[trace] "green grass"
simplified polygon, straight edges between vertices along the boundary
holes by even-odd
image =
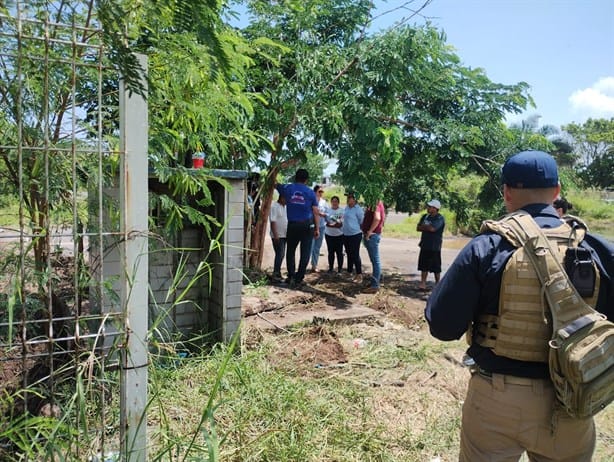
[[[176,369],[158,371],[152,366],[153,384],[159,409],[151,408],[150,421],[157,421],[156,412],[165,412],[169,418],[154,436],[150,460],[184,460],[163,457],[158,448],[162,435],[174,442],[176,451],[191,460],[211,460],[202,457],[208,445],[206,437],[214,426],[219,445],[219,461],[348,461],[429,461],[438,456],[443,461],[457,460],[461,409],[468,373],[441,358],[445,355],[459,357],[465,346],[463,341],[448,343],[437,342],[423,333],[404,331],[388,337],[369,336],[364,347],[355,350],[351,345],[352,338],[366,333],[359,326],[334,327],[337,338],[350,351],[347,363],[321,368],[314,367],[313,362],[296,352],[292,353],[294,343],[301,332],[267,336],[252,348],[228,357],[225,347],[217,347],[214,351],[182,360]],[[611,434],[614,410],[610,408],[597,417],[599,432],[595,462],[607,462],[612,447]],[[204,428],[199,427],[199,416],[215,385],[216,372],[225,367],[214,401],[214,415]],[[199,435],[191,455],[181,451],[193,434]],[[399,388],[392,384],[399,381],[405,385]]]
[[[299,352],[297,346],[318,342],[319,338],[306,335],[308,329],[277,335],[271,334],[252,339],[253,332],[243,333],[247,338],[239,353],[226,344],[197,350],[185,357],[174,354],[173,344],[164,350],[165,356],[151,355],[149,371],[148,461],[240,461],[313,462],[336,461],[350,462],[375,461],[382,462],[429,461],[436,457],[448,462],[457,459],[460,413],[468,372],[444,360],[444,356],[460,357],[465,346],[463,341],[444,343],[433,340],[426,332],[407,329],[386,331],[363,325],[334,327],[335,337],[348,353],[347,362],[317,368],[314,359]],[[68,458],[45,458],[45,454],[67,454],[67,441],[77,441],[74,429],[51,420],[35,417],[28,424],[28,430],[48,440],[44,447],[32,446],[29,454],[33,460],[72,460]],[[607,462],[611,453],[614,410],[610,407],[596,418],[599,431],[595,462]],[[108,374],[112,401],[106,402],[108,417],[117,415],[118,378],[116,374]],[[352,348],[355,337],[367,339],[363,348]],[[106,443],[112,446],[119,435],[108,434]],[[15,435],[22,430],[18,422],[13,422],[11,428]],[[83,400],[87,391],[84,387],[84,396],[74,396],[72,400]],[[332,333],[332,328],[323,327],[325,333]],[[87,413],[94,423],[97,416]]]
[[[412,427],[399,426],[392,431],[390,425],[396,423],[380,418],[377,414],[379,406],[394,407],[394,389],[388,391],[372,385],[375,380],[384,380],[385,372],[398,371],[407,375],[413,370],[421,370],[439,349],[419,342],[413,348],[401,348],[393,343],[382,343],[373,338],[344,368],[316,368],[302,357],[280,359],[279,352],[299,334],[288,334],[259,344],[254,350],[230,356],[215,401],[215,429],[220,442],[220,460],[237,461],[384,461],[423,460],[442,451],[456,452],[458,427],[458,416],[454,417],[447,410],[442,414],[424,416],[418,432]],[[214,351],[182,360],[175,370],[152,368],[151,374],[156,396],[150,420],[163,421],[155,415],[172,415],[154,435],[154,447],[164,447],[169,440],[177,442],[175,450],[187,447],[184,440],[195,433],[199,434],[193,457],[206,448],[205,429],[199,429],[200,405],[208,400],[223,359],[227,357],[224,347],[218,347]],[[422,407],[433,409],[429,391],[419,397]],[[355,333],[346,329],[341,335],[349,342]],[[157,457],[154,448],[150,460],[171,460]],[[415,411],[408,409],[408,415]]]
[[[568,212],[579,217],[586,222],[591,232],[599,234],[605,237],[611,241],[614,241],[614,203],[604,201],[601,197],[601,192],[594,190],[585,190],[581,191],[570,191],[567,197],[574,207]]]
[[[614,203],[608,203],[601,199],[599,191],[585,190],[586,191],[570,192],[568,196],[573,205],[573,209],[570,213],[579,217],[586,222],[591,232],[598,234],[614,242]],[[416,230],[416,226],[423,212],[419,213],[415,213],[404,219],[402,223],[387,223],[385,226],[385,235],[391,237],[404,238],[419,238],[421,233]],[[446,220],[446,226],[444,237],[451,237],[457,235],[457,229],[455,225],[455,214],[442,208],[442,213]]]
[[[386,236],[398,238],[419,238],[422,233],[416,230],[417,224],[424,212],[418,212],[407,217],[400,223],[386,223],[384,230]],[[455,224],[455,216],[452,211],[442,210],[441,213],[444,217],[446,221],[446,226],[444,232],[444,237],[450,237],[456,235],[457,231]]]
[[[421,215],[419,214],[413,214],[407,217],[400,223],[385,223],[384,232],[385,236],[389,237],[402,238],[419,238],[421,234],[420,232],[416,230],[416,227]]]

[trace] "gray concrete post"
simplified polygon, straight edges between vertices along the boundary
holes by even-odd
[[[148,347],[147,343],[148,313],[148,108],[146,99],[142,96],[129,92],[122,80],[120,88],[120,131],[122,160],[120,171],[120,230],[123,239],[120,246],[121,258],[121,299],[125,322],[126,335],[121,364],[120,428],[122,461],[135,462],[147,462],[147,381]],[[144,55],[137,55],[138,60],[144,71],[142,82],[146,87],[147,59]]]

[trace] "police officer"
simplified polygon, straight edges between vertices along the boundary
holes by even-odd
[[[318,201],[313,190],[306,185],[308,178],[308,172],[304,169],[297,169],[295,176],[295,182],[288,184],[278,184],[276,188],[279,194],[285,197],[288,223],[286,238],[286,258],[288,277],[287,281],[291,287],[300,286],[303,282],[311,251],[312,240],[319,237],[319,218]],[[295,258],[296,249],[300,244],[300,257],[297,271],[296,267]]]
[[[526,301],[540,307],[540,290],[517,291],[512,284],[502,284],[509,276],[504,271],[516,249],[498,234],[487,232],[476,236],[459,254],[428,300],[425,312],[432,336],[445,341],[459,339],[471,325],[468,354],[475,363],[463,407],[459,461],[466,462],[519,460],[524,451],[533,461],[590,461],[595,447],[595,431],[593,419],[574,419],[556,408],[556,399],[550,378],[547,357],[536,360],[518,359],[528,357],[523,352],[523,341],[535,343],[536,332],[528,329],[522,334],[527,337],[516,340],[516,350],[508,347],[492,332],[485,336],[483,319],[489,316],[497,324],[501,300],[509,301],[512,310],[526,310]],[[539,151],[523,151],[509,158],[502,168],[504,202],[508,212],[522,210],[530,214],[543,231],[563,226],[552,204],[560,191],[558,172],[555,160],[549,154]],[[614,319],[614,300],[611,270],[614,258],[614,245],[597,236],[587,234],[580,246],[591,249],[600,276],[599,293],[593,297],[593,307]],[[548,343],[549,335],[538,341]],[[498,345],[496,355],[493,345]]]

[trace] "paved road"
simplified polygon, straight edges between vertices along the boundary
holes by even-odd
[[[418,244],[419,240],[415,238],[408,238],[406,239],[386,237],[384,232],[380,246],[380,254],[382,262],[383,274],[398,273],[406,275],[412,278],[419,278],[419,273],[417,270],[417,263],[419,251]],[[442,270],[445,272],[450,265],[460,249],[468,242],[467,238],[454,238],[444,238],[444,247],[442,250]],[[270,237],[267,236],[265,243],[265,251],[263,259],[263,269],[271,272],[273,264],[273,252]],[[319,269],[324,270],[327,268],[327,252],[325,241],[322,246],[319,262]],[[361,259],[365,268],[365,272],[370,272],[370,264],[367,252],[363,245],[361,247]],[[281,271],[285,274],[285,260]],[[430,275],[428,280],[432,280],[432,275]]]

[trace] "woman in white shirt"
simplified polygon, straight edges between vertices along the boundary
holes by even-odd
[[[331,206],[328,210],[326,220],[325,236],[328,252],[328,272],[333,274],[334,270],[335,257],[336,257],[337,263],[338,273],[342,272],[344,256],[343,255],[343,232],[342,228],[343,224],[343,217],[344,209],[339,207],[340,201],[339,196],[333,196],[331,199]]]

